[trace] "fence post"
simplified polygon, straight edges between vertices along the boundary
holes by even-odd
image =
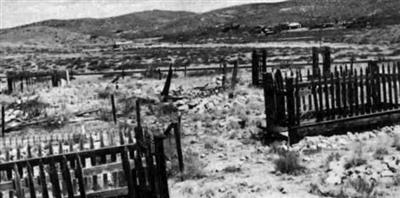
[[[232,74],[231,86],[232,90],[235,90],[236,85],[237,81],[237,77],[238,71],[239,60],[237,60],[234,64],[234,66]]]
[[[227,71],[227,65],[225,61],[226,60],[223,60],[222,65],[223,65],[222,74],[222,86],[224,89],[226,84],[226,80],[227,78],[226,79]]]
[[[372,76],[371,83],[371,90],[370,94],[372,95],[372,106],[373,112],[377,112],[376,111],[380,104],[380,92],[379,73],[379,69],[378,65],[376,61],[370,61],[368,65],[369,69],[370,72]]]
[[[262,62],[263,64],[261,70],[263,73],[267,71],[267,51],[268,50],[264,49],[262,51]]]
[[[155,143],[155,149],[157,168],[157,172],[159,175],[158,180],[159,178],[158,186],[159,184],[159,192],[160,198],[169,198],[168,183],[168,181],[166,171],[166,165],[164,149],[163,140],[164,140],[164,136],[160,135],[162,136],[156,136],[154,137]]]
[[[8,92],[10,95],[13,91],[13,83],[12,82],[13,80],[12,79],[14,78],[8,77],[7,78]]]
[[[273,77],[272,73],[263,73],[263,79],[264,93],[264,97],[265,109],[266,119],[267,133],[273,133],[274,131],[275,125],[274,118],[276,117],[275,106],[276,102],[274,85]]]
[[[24,90],[23,79],[22,75],[20,78],[20,81],[21,85],[20,83],[21,92],[25,91]]]
[[[313,47],[312,50],[312,75],[314,78],[318,75],[317,74],[319,67],[319,56],[318,49],[317,47]]]
[[[323,72],[324,76],[326,76],[330,74],[331,68],[331,52],[330,47],[324,47],[323,62]]]
[[[1,115],[2,129],[2,136],[4,139],[5,135],[5,109],[4,105],[2,105],[1,110]]]
[[[70,83],[70,77],[68,69],[65,71],[67,84],[68,86]]]
[[[140,144],[144,143],[143,140],[143,130],[141,124],[141,117],[140,112],[141,110],[140,105],[140,101],[138,98],[136,101],[136,113],[137,125],[134,130],[135,132],[135,136],[136,140],[140,142]]]
[[[254,86],[258,86],[259,84],[259,78],[258,75],[259,77],[258,61],[259,63],[258,58],[257,51],[255,50],[253,50],[252,57],[252,83]]]
[[[116,110],[115,104],[115,101],[114,94],[111,94],[110,98],[111,96],[111,102],[112,110],[113,120],[116,125],[117,121]]]
[[[296,135],[297,131],[298,130],[294,129],[296,122],[295,114],[295,110],[294,87],[294,82],[293,78],[287,78],[286,81],[286,88],[287,94],[286,92],[287,100],[288,122],[288,140],[289,145],[291,145],[298,141],[297,134]]]

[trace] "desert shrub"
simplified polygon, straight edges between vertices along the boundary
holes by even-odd
[[[333,152],[329,154],[326,160],[325,165],[325,166],[329,168],[330,162],[335,161],[339,161],[341,157],[341,155],[340,154],[336,152]]]
[[[400,135],[398,134],[397,133],[394,137],[393,141],[392,146],[393,147],[398,151],[400,151]]]
[[[349,197],[360,197],[367,198],[376,197],[376,190],[377,182],[373,180],[365,178],[366,177],[357,176],[359,177],[357,177],[353,179],[349,179],[348,182],[349,186],[355,190],[356,191],[356,195],[355,196],[353,195]]]
[[[375,159],[382,160],[384,156],[389,154],[388,150],[386,148],[382,147],[378,148],[377,148],[374,153],[374,155],[373,155]]]
[[[51,131],[62,127],[69,123],[69,119],[72,117],[72,113],[68,111],[64,110],[62,110],[52,115],[48,115],[46,122],[43,125],[44,128]]]
[[[200,161],[200,157],[199,154],[189,149],[190,150],[187,150],[183,153],[184,171],[182,172],[179,171],[179,166],[178,161],[176,157],[172,159],[171,160],[171,167],[168,171],[169,176],[182,178],[180,179],[184,180],[193,179],[198,179],[202,178],[206,176],[203,170],[205,166],[205,164],[204,163]]]
[[[128,115],[133,113],[134,114],[136,107],[136,100],[134,98],[130,97],[123,97],[118,100],[119,105],[119,109],[121,109],[123,115]]]
[[[393,184],[396,186],[400,186],[400,173],[397,173],[397,174],[393,176]]]
[[[298,174],[299,173],[304,170],[304,167],[299,164],[299,162],[298,153],[297,153],[293,151],[286,151],[286,152],[279,154],[279,158],[274,161],[275,166],[275,170],[280,172],[283,173],[294,175]]]
[[[106,108],[101,108],[97,113],[98,118],[103,121],[108,122],[109,122],[113,120],[113,116],[111,110],[112,109]]]
[[[226,173],[233,173],[240,172],[241,170],[241,168],[237,166],[236,166],[231,165],[226,167],[222,170]]]
[[[144,77],[149,78],[153,78],[158,79],[160,76],[160,74],[162,78],[162,73],[160,72],[158,68],[152,65],[151,66],[147,67],[144,73]]]
[[[274,141],[274,142],[270,144],[270,153],[281,155],[284,155],[287,151],[287,150],[286,146],[282,144],[282,143],[278,141]]]
[[[24,113],[27,117],[29,119],[40,116],[41,115],[45,113],[46,108],[50,106],[50,105],[39,100],[38,96],[37,98],[32,99],[27,101],[20,104],[19,107]]]
[[[366,164],[367,162],[363,155],[362,145],[361,144],[357,144],[353,152],[351,157],[345,161],[344,168],[347,169],[354,167],[360,166]]]

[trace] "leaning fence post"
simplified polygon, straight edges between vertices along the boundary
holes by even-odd
[[[117,121],[116,110],[115,104],[115,101],[114,94],[111,94],[110,98],[111,96],[111,102],[112,110],[113,120],[116,125]]]
[[[177,152],[179,164],[180,172],[183,173],[184,169],[183,157],[181,143],[181,115],[178,116],[178,121],[174,126],[174,130],[175,140],[177,148]]]
[[[164,136],[162,135],[158,136],[154,136],[155,143],[155,150],[157,167],[157,171],[159,175],[158,180],[159,178],[158,186],[159,184],[159,194],[161,198],[169,198],[168,183],[166,171],[166,163],[165,159],[164,146],[163,144]]]
[[[330,47],[324,47],[323,64],[323,72],[324,76],[326,76],[330,74],[331,68],[331,52]]]
[[[172,67],[172,63],[169,68],[168,74],[163,90],[161,93],[162,96],[164,96],[164,99],[162,100],[166,101],[168,99],[169,91],[171,83],[173,72]]]
[[[4,139],[5,135],[5,109],[4,105],[2,105],[1,110],[1,115],[2,129],[2,136]]]

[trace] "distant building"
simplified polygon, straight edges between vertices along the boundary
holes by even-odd
[[[302,28],[302,25],[300,23],[296,22],[292,22],[287,24],[290,30],[294,29],[298,29]]]

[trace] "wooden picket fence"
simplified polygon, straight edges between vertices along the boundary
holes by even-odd
[[[169,197],[163,142],[163,137],[156,136],[152,145],[149,140],[146,144],[137,143],[85,151],[74,152],[5,163],[0,164],[0,197],[16,197],[21,198],[26,196],[31,198],[42,197],[46,198],[51,197],[59,198],[64,197],[72,198],[77,197],[155,197],[164,198]]]
[[[12,72],[14,71],[7,72],[6,76],[7,80],[7,88],[6,92],[9,94],[15,92],[23,92],[27,90],[32,90],[38,87],[38,86],[55,87],[59,86],[62,78],[68,81],[71,77],[68,70],[64,71],[58,71],[39,71],[38,72],[24,71]]]
[[[293,144],[303,137],[311,135],[328,135],[335,134],[352,130],[360,130],[392,123],[399,121],[400,115],[400,103],[399,99],[400,89],[400,62],[380,63],[370,61],[367,67],[351,68],[353,67],[335,67],[332,72],[321,72],[319,68],[315,69],[316,73],[308,70],[307,75],[302,75],[302,71],[291,72],[285,77],[280,70],[263,74],[263,81],[267,122],[267,131],[271,133],[280,132],[286,129],[289,133],[289,141]]]
[[[180,136],[181,131],[180,116],[177,122],[171,123],[161,135],[155,135],[142,128],[139,117],[136,128],[126,124],[117,131],[104,132],[93,134],[56,134],[42,137],[32,136],[19,138],[13,137],[3,138],[1,142],[6,162],[0,164],[0,197],[14,196],[21,197],[28,193],[32,197],[66,197],[157,197],[168,197],[168,187],[166,174],[164,145],[163,141],[169,143],[173,137],[174,144],[167,144],[168,153],[175,149],[174,153],[177,157],[180,171],[184,170],[183,159]],[[46,183],[46,178],[50,178],[51,188]],[[73,173],[68,174],[64,171],[73,169]],[[53,192],[53,196],[49,196],[49,192]],[[44,172],[47,168],[51,172]],[[22,145],[27,145],[23,150]],[[15,155],[11,154],[11,148]],[[38,175],[35,181],[35,173]],[[56,176],[61,174],[61,178]]]

